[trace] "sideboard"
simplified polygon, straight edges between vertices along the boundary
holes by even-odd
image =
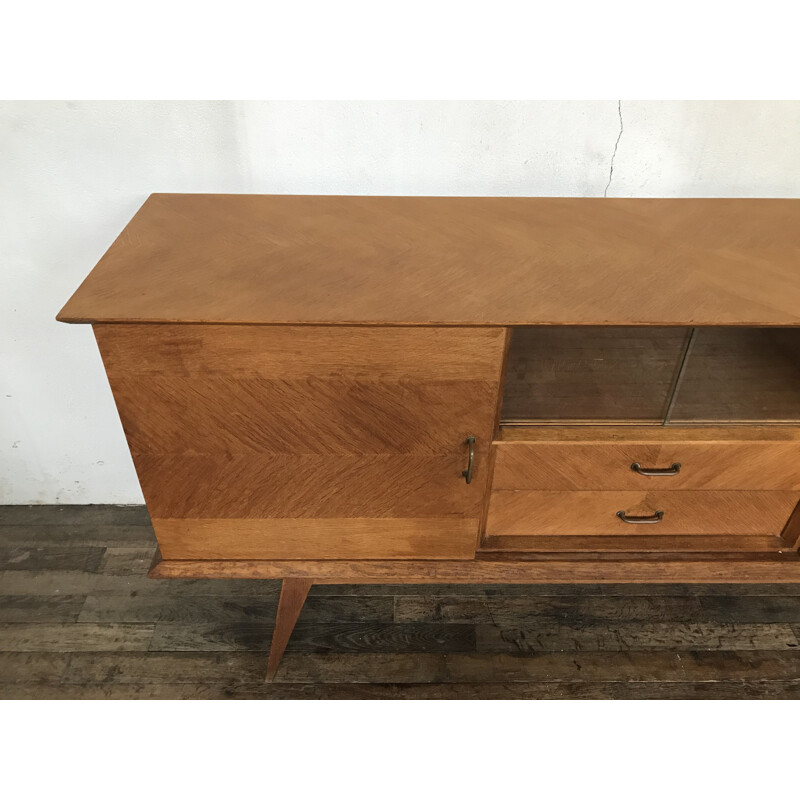
[[[309,589],[314,583],[725,582],[797,582],[800,570],[800,200],[362,197],[151,194],[57,317],[64,322],[92,324],[160,549],[149,575],[164,578],[236,577],[284,579],[266,674],[273,678]]]

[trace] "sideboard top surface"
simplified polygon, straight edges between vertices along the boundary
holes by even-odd
[[[174,322],[201,323],[431,325],[649,325],[800,325],[800,199],[650,199],[309,196],[152,194],[57,316],[64,322]]]

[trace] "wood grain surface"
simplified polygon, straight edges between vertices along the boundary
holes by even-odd
[[[746,554],[714,554],[703,556],[688,554],[685,558],[669,552],[628,557],[602,558],[596,553],[573,554],[568,557],[549,554],[532,559],[520,560],[498,558],[467,561],[432,560],[343,560],[339,561],[321,560],[163,560],[153,567],[149,574],[155,578],[181,578],[204,579],[234,578],[261,579],[292,577],[310,578],[316,583],[404,583],[433,584],[466,582],[494,584],[535,583],[715,583],[800,583],[800,560],[795,552],[766,554],[761,558]]]
[[[553,442],[519,442],[498,445],[492,483],[493,490],[603,490],[663,491],[680,490],[800,490],[800,442],[743,441],[706,442],[694,441],[650,442],[643,441],[621,442],[611,439],[591,444]],[[644,476],[630,469],[633,463],[639,463],[642,468],[670,469],[674,463],[680,464],[679,473],[672,475]]]
[[[760,491],[717,492],[711,491],[566,491],[500,491],[492,491],[486,532],[486,536],[584,535],[671,535],[780,535],[800,497],[800,492]],[[664,512],[661,523],[647,525],[627,524],[616,515],[620,510],[631,516],[649,516],[660,510]]]
[[[476,518],[453,517],[350,518],[314,517],[259,519],[153,519],[163,558],[192,559],[337,559],[370,558],[402,559],[415,558],[472,558],[475,554],[477,526]]]
[[[61,321],[95,323],[97,338],[162,551],[149,572],[154,578],[284,578],[277,625],[271,624],[271,602],[240,605],[200,599],[153,613],[153,603],[118,604],[83,587],[144,574],[150,549],[99,543],[95,534],[66,549],[46,537],[35,544],[16,541],[0,546],[0,569],[22,587],[30,573],[61,565],[74,574],[70,593],[8,594],[0,606],[0,673],[54,675],[62,696],[70,696],[73,661],[36,659],[43,652],[144,654],[148,649],[189,648],[204,640],[235,650],[274,637],[270,675],[300,686],[317,682],[321,668],[338,683],[364,681],[361,652],[318,662],[319,649],[359,639],[350,629],[298,635],[312,657],[277,665],[292,628],[323,612],[300,610],[312,582],[620,582],[800,582],[797,432],[686,434],[686,425],[800,422],[800,336],[779,326],[800,326],[800,200],[637,200],[514,198],[409,198],[152,195],[62,311]],[[379,652],[369,656],[385,681],[469,684],[486,670],[481,646],[490,648],[497,681],[542,683],[541,665],[517,658],[531,642],[523,627],[564,620],[560,604],[499,608],[484,597],[459,605],[426,596],[401,599],[371,595],[359,610],[369,625],[460,626],[454,633],[410,626],[403,642],[447,641],[433,658],[387,663]],[[573,626],[642,623],[750,624],[752,609],[736,602],[632,601],[625,607],[596,598],[571,608]],[[670,422],[678,432],[590,439],[562,428],[552,439],[533,433],[497,437],[498,402],[510,327],[514,325],[502,415],[505,422]],[[749,632],[755,646],[797,635],[797,611],[777,604],[760,608],[761,619],[787,629]],[[645,478],[629,471],[633,460],[647,467],[683,466],[674,478]],[[665,666],[645,659],[641,665],[620,664],[618,673],[633,681]],[[467,435],[477,436],[475,480],[463,483]],[[665,515],[656,526],[625,525],[618,512]],[[798,680],[780,661],[764,659],[780,683]],[[346,602],[323,613],[340,625],[354,612]],[[682,681],[703,682],[704,665],[682,669]],[[595,660],[588,659],[583,681],[603,682]],[[86,684],[96,691],[100,673],[88,660]],[[729,631],[682,632],[687,642]],[[549,641],[563,645],[570,635],[555,631]],[[367,635],[396,642],[374,626]],[[488,536],[475,553],[483,519]],[[465,641],[473,653],[447,650]]]
[[[800,325],[800,272],[796,266],[800,241],[800,201],[791,199],[665,199],[369,197],[152,194],[59,314],[61,321],[332,324],[555,325]]]
[[[142,488],[165,558],[335,558],[470,557],[475,550],[488,472],[487,460],[495,419],[506,334],[502,329],[411,329],[278,328],[258,326],[98,325],[95,332]],[[473,483],[467,485],[461,474],[468,460],[468,435],[477,436]]]
[[[106,572],[106,557],[82,565],[68,553],[92,544],[121,554],[128,536],[132,552],[156,543],[144,506],[0,506],[0,546],[22,553],[57,543],[62,551],[46,563],[21,560],[16,569],[0,571],[0,698],[38,699],[421,698],[800,698],[800,582],[733,584],[574,583],[501,585],[438,583],[399,585],[331,583],[312,586],[273,684],[262,683],[281,585],[278,580],[148,580],[144,562],[126,575]]]
[[[643,534],[630,533],[623,535],[593,535],[588,543],[585,535],[567,534],[541,535],[506,535],[488,536],[481,541],[479,557],[504,553],[504,560],[526,560],[533,554],[556,552],[576,554],[597,553],[627,553],[631,557],[644,553],[694,553],[698,554],[748,552],[776,552],[792,550],[789,539],[778,535],[738,535],[716,534],[661,535],[657,533]]]
[[[496,443],[529,442],[546,442],[588,444],[607,444],[613,442],[625,444],[656,444],[681,442],[718,443],[761,442],[800,442],[800,427],[789,425],[727,425],[705,426],[590,426],[543,426],[501,427],[496,439]]]

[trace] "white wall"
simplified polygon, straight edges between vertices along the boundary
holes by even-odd
[[[0,103],[0,503],[136,503],[142,498],[90,328],[55,323],[55,314],[150,192],[215,192],[577,196],[610,196],[733,196],[800,197],[800,102],[622,102],[622,136],[617,102],[435,102],[250,103],[76,102]],[[611,183],[608,174],[618,138]]]

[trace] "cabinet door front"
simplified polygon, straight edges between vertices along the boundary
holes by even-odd
[[[505,331],[496,329],[116,324],[95,326],[95,332],[164,559],[469,558],[474,554],[487,479],[487,459],[497,407]],[[462,474],[469,462],[469,437],[475,437],[472,481],[468,485]]]

